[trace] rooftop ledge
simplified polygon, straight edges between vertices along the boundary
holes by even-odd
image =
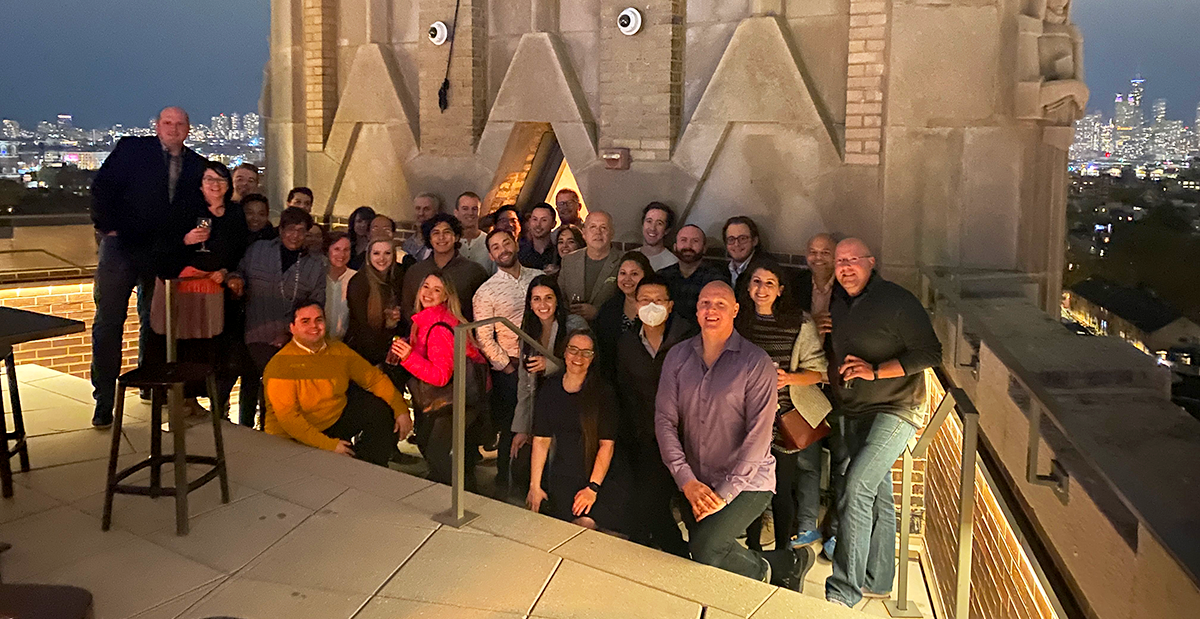
[[[926,268],[922,270],[922,294],[944,346],[944,367],[977,405],[985,445],[1000,464],[1023,509],[1055,563],[1086,606],[1106,606],[1100,601],[1132,586],[1115,583],[1107,573],[1116,572],[1127,582],[1160,580],[1171,565],[1149,565],[1153,555],[1167,556],[1179,573],[1169,575],[1193,603],[1200,600],[1200,506],[1196,476],[1200,469],[1200,423],[1170,401],[1170,375],[1155,360],[1116,338],[1076,336],[1035,305],[1037,284],[1025,275],[1003,272]],[[1096,616],[1134,616],[1098,611]],[[1153,568],[1151,572],[1134,579],[1129,575]]]

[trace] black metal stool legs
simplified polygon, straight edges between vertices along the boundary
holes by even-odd
[[[108,531],[111,525],[114,494],[117,482],[117,467],[122,431],[124,400],[125,391],[123,385],[119,384],[115,400],[113,422],[111,429],[111,441],[110,456],[108,464],[105,498],[102,520],[102,531]]]
[[[222,503],[229,503],[230,498],[221,425],[221,420],[224,415],[225,402],[218,403],[218,390],[215,375],[211,373],[206,380],[207,388],[209,393],[211,420],[212,418],[216,464],[221,492]]]
[[[188,515],[188,500],[187,496],[190,489],[188,485],[187,474],[186,429],[183,407],[183,384],[172,385],[168,393],[168,413],[174,446],[174,461],[176,520],[177,535],[185,535],[189,532]]]

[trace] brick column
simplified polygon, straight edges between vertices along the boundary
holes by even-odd
[[[889,3],[882,0],[850,0],[850,20],[845,136],[845,163],[856,165],[879,165],[882,146],[883,105],[885,85],[889,12]]]
[[[683,95],[684,4],[682,0],[653,0],[636,3],[643,12],[643,29],[633,37],[622,34],[616,24],[619,13],[631,4],[625,0],[602,0],[601,11],[600,114],[600,147],[605,148],[629,148],[634,161],[668,161],[679,132]]]
[[[420,145],[423,153],[444,156],[472,156],[486,120],[487,74],[487,33],[486,0],[462,0],[459,10],[457,30],[453,26],[456,0],[420,0],[420,23],[425,27],[441,20],[451,27],[455,39],[450,69],[449,107],[443,112],[438,108],[438,93],[445,77],[451,42],[436,47],[423,36],[418,44]]]
[[[337,49],[336,45],[337,25],[336,18],[337,0],[303,0],[303,35],[306,143],[308,152],[318,152],[323,150],[337,108],[338,98],[337,71]]]

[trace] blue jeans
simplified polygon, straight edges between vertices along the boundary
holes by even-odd
[[[139,345],[139,363],[151,333],[150,309],[154,286],[153,262],[148,247],[127,247],[118,236],[103,236],[100,241],[98,264],[94,279],[93,296],[96,310],[92,329],[92,350],[91,379],[95,401],[94,422],[111,423],[116,392],[116,381],[121,370],[124,327],[128,311],[129,295],[137,289],[137,310],[140,322]]]
[[[895,575],[896,519],[891,468],[916,432],[916,428],[896,415],[875,414],[840,419],[834,428],[841,433],[850,456],[850,463],[845,475],[845,489],[839,500],[839,520],[838,539],[833,559],[833,572],[826,582],[826,597],[854,606],[861,600],[863,588],[876,593],[890,592]]]

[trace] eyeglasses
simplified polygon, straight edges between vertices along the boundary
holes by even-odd
[[[840,267],[847,266],[857,266],[861,263],[864,263],[873,257],[869,255],[864,256],[839,259],[835,261],[836,266]]]
[[[741,235],[739,236],[730,236],[726,237],[726,243],[730,245],[747,243],[751,241],[752,237],[749,235]]]
[[[595,351],[592,349],[582,349],[572,345],[570,345],[565,348],[566,353],[573,355],[582,357],[589,360],[595,356]]]
[[[226,184],[228,181],[222,177],[209,177],[205,176],[207,177],[203,177],[202,182],[208,184]]]

